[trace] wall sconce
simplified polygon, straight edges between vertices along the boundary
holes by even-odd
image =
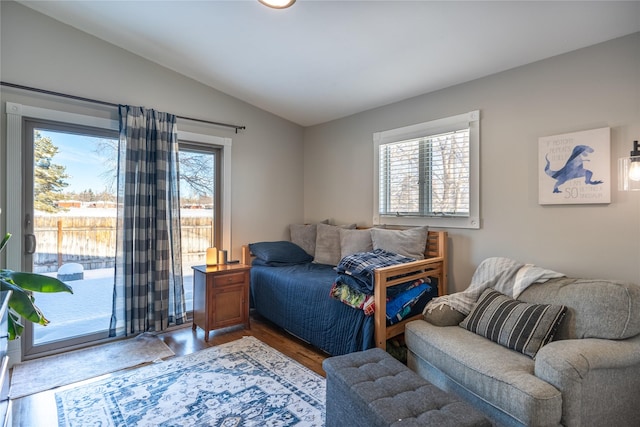
[[[271,8],[278,9],[282,9],[287,8],[294,4],[296,0],[257,0],[261,3]]]
[[[630,153],[630,157],[619,158],[618,179],[618,187],[619,191],[640,191],[640,145],[638,141],[634,141],[633,149]]]

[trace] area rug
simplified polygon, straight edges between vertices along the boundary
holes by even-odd
[[[218,426],[323,427],[325,420],[325,381],[322,377],[253,337],[244,337],[238,340],[188,355],[145,366],[106,379],[55,392],[59,427],[88,426]]]
[[[174,355],[173,351],[160,339],[154,335],[145,333],[139,335],[134,338],[126,339],[25,362],[14,366],[12,374],[10,395],[14,399],[69,384],[158,360]]]

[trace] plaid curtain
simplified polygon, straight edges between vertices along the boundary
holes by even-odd
[[[175,116],[140,107],[120,106],[120,130],[118,168],[118,225],[113,312],[110,327],[110,336],[136,334],[148,331],[162,331],[171,325],[184,323],[186,318],[181,260],[177,130]]]

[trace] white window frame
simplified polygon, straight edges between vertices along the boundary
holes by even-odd
[[[6,196],[7,206],[12,206],[12,209],[5,209],[7,231],[21,235],[15,239],[23,243],[22,208],[22,152],[23,118],[31,118],[39,120],[46,120],[112,130],[119,130],[119,122],[115,120],[37,107],[10,102],[6,102],[7,128],[6,183],[7,192]],[[231,249],[231,157],[232,139],[182,131],[178,130],[178,140],[197,142],[207,144],[211,144],[222,147],[222,229],[222,240],[224,247]],[[6,257],[6,264],[9,269],[22,270],[22,244],[7,246]]]
[[[373,138],[374,155],[373,200],[373,225],[412,226],[426,226],[441,228],[456,228],[479,229],[480,225],[479,205],[480,193],[479,179],[480,111],[476,110],[470,112],[422,123],[374,133]],[[380,153],[380,145],[407,140],[420,138],[457,130],[469,126],[469,198],[469,216],[462,217],[444,216],[401,216],[380,214],[380,163],[379,159]]]

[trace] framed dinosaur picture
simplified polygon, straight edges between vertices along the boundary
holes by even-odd
[[[539,138],[538,172],[539,176],[539,204],[545,205],[552,204],[606,204],[611,202],[610,145],[610,127],[544,137]]]

